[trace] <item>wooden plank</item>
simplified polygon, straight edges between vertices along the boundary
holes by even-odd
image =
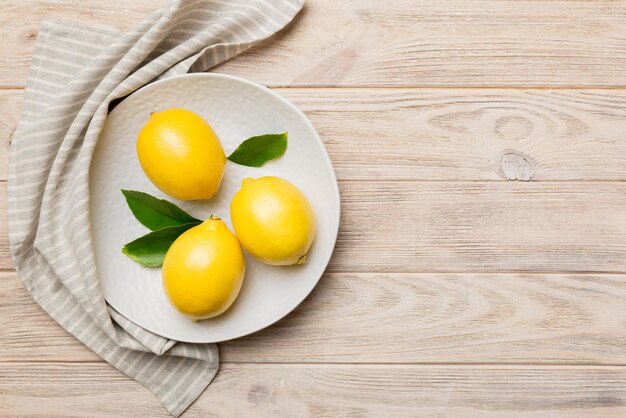
[[[464,182],[460,183],[404,182],[354,182],[341,182],[342,214],[340,233],[330,267],[331,271],[358,272],[377,271],[400,272],[514,272],[524,271],[547,272],[625,272],[626,264],[623,255],[626,249],[626,183],[576,183]]]
[[[340,183],[342,203],[341,226],[335,251],[329,266],[329,271],[342,272],[626,272],[626,183],[616,182],[564,183],[542,182],[426,182],[348,181]],[[6,213],[3,209],[0,213],[0,269],[11,268],[6,227]],[[6,183],[0,183],[0,206],[5,204]]]
[[[287,318],[267,330],[248,337],[220,345],[223,361],[325,362],[428,363],[499,362],[508,363],[623,363],[626,352],[626,308],[623,302],[626,296],[626,275],[567,275],[401,274],[327,274],[307,301]]]
[[[323,89],[281,89],[281,93],[306,112],[325,142],[339,178],[343,180],[528,180],[626,180],[626,140],[626,91],[523,90]]]
[[[494,0],[430,2],[365,0],[339,3],[333,0],[308,1],[305,10],[288,29],[271,40],[217,69],[271,85],[330,86],[395,85],[450,86],[624,86],[626,27],[626,3],[621,1],[569,1],[565,0],[519,1]],[[79,1],[4,0],[0,20],[0,58],[0,86],[23,86],[40,22],[46,16],[97,24],[108,23],[124,29],[129,28],[162,4],[164,0],[143,0],[110,7],[110,3],[101,0]]]
[[[340,180],[503,180],[514,179],[588,181],[626,179],[626,142],[622,139],[626,128],[626,91],[473,90],[371,89],[276,89],[283,95],[305,111],[318,130],[327,147]],[[22,98],[22,90],[0,91],[0,152],[0,180],[6,179],[8,142],[17,124]]]
[[[330,274],[325,275],[311,296],[290,315],[273,326],[251,336],[220,345],[221,360],[225,362],[390,363],[470,363],[622,364],[626,354],[626,305],[626,275],[388,274]],[[1,273],[0,278],[0,359],[5,361],[70,362],[99,361],[99,357],[82,345],[45,314],[28,295],[15,273]]]
[[[185,414],[185,418],[236,416],[282,417],[305,416],[361,417],[365,416],[426,417],[457,416],[483,418],[498,417],[541,418],[558,416],[564,418],[610,417],[621,418],[626,414],[626,369],[622,367],[417,366],[335,365],[271,365],[242,364],[223,366],[212,384]],[[168,416],[148,390],[127,378],[111,367],[102,363],[64,364],[5,363],[1,365],[0,394],[0,417],[105,417]]]

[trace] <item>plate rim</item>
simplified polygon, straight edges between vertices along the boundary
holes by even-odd
[[[199,72],[182,74],[155,81],[138,89],[124,98],[127,98],[146,90],[152,90],[160,85],[180,79],[217,79],[228,80],[247,85],[268,94],[295,112],[303,120],[305,125],[312,131],[317,142],[321,149],[324,161],[329,169],[333,182],[333,192],[335,200],[336,225],[332,239],[331,250],[325,260],[319,263],[324,267],[318,278],[312,281],[311,285],[293,305],[275,318],[257,327],[228,338],[214,339],[172,338],[138,324],[129,318],[125,318],[139,327],[162,337],[182,342],[193,343],[216,343],[234,340],[256,333],[273,325],[283,319],[301,305],[316,287],[324,274],[335,250],[341,222],[341,197],[337,177],[327,149],[318,132],[304,112],[293,103],[274,91],[262,84],[236,76],[222,73],[210,72]],[[107,304],[117,311],[116,307],[109,301],[103,291],[103,297]],[[107,114],[107,118],[116,110],[117,106]],[[99,283],[100,278],[98,274]]]

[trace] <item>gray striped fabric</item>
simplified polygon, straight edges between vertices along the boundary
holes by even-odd
[[[138,327],[108,306],[102,296],[95,266],[90,226],[88,176],[93,151],[112,101],[124,97],[153,80],[188,72],[203,71],[228,59],[277,32],[290,22],[302,7],[303,0],[194,0],[174,2],[126,34],[48,19],[40,29],[25,94],[22,118],[13,138],[9,160],[8,200],[9,232],[14,264],[27,289],[44,310],[78,339],[108,362],[152,391],[172,415],[178,416],[199,396],[216,374],[219,362],[217,347],[212,344],[187,344],[166,339]]]

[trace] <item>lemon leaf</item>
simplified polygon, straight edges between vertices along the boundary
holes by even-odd
[[[167,227],[187,224],[195,222],[200,223],[200,220],[190,215],[179,207],[172,203],[166,200],[157,198],[147,193],[131,190],[122,190],[128,205],[133,214],[138,221],[151,230],[155,231]]]
[[[269,134],[251,137],[240,144],[234,152],[228,156],[228,160],[240,165],[252,167],[260,167],[267,162],[283,155],[287,147],[288,132],[278,134]]]
[[[189,229],[199,224],[199,222],[194,222],[186,224],[168,227],[155,231],[149,233],[127,244],[122,248],[122,252],[134,261],[146,267],[158,267],[162,265],[165,256],[172,243],[183,233]]]

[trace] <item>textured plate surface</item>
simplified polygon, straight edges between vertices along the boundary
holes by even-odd
[[[91,215],[97,270],[105,298],[118,312],[142,327],[165,337],[187,342],[219,342],[247,335],[270,325],[292,311],[313,289],[325,269],[333,250],[339,227],[340,205],[338,186],[330,160],[320,138],[304,114],[289,102],[263,86],[231,76],[213,73],[185,75],[156,82],[130,95],[110,113],[96,149],[90,172],[90,193]],[[247,271],[241,293],[229,311],[219,317],[194,323],[180,314],[169,304],[162,289],[161,270],[141,267],[121,253],[122,245],[150,231],[135,220],[119,189],[140,190],[174,202],[201,220],[212,214],[220,216],[232,230],[228,205],[244,178],[277,175],[289,180],[302,190],[313,206],[317,223],[317,234],[305,265],[286,267],[267,266],[246,255]],[[137,159],[135,145],[137,134],[152,112],[166,109],[172,107],[182,107],[196,112],[211,124],[221,140],[227,155],[231,153],[241,141],[251,136],[269,133],[289,132],[288,148],[284,156],[259,168],[248,168],[228,162],[220,191],[213,199],[205,201],[179,201],[160,192],[145,176]]]

